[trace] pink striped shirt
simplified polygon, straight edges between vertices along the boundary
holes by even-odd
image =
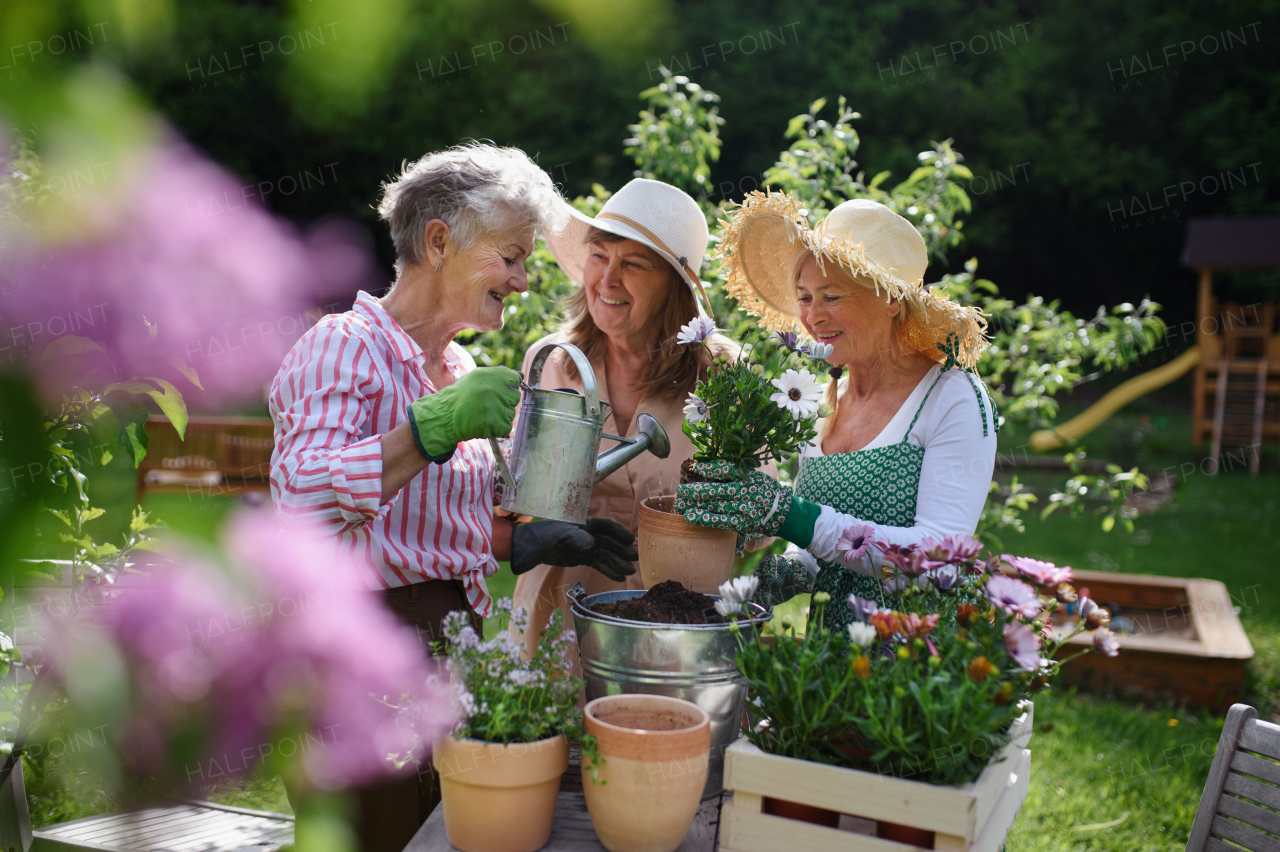
[[[381,502],[381,436],[405,420],[410,402],[436,391],[424,372],[425,353],[368,292],[360,292],[350,312],[326,316],[291,348],[273,382],[269,403],[276,430],[271,469],[271,489],[277,515],[283,520],[317,523],[334,533],[341,548],[366,565],[365,583],[374,590],[410,585],[430,579],[461,579],[470,605],[482,616],[489,616],[493,605],[484,579],[499,569],[492,552],[493,457],[486,440],[463,441],[447,465],[431,464],[385,504]],[[476,367],[462,347],[452,342],[445,352],[446,366],[456,378]]]

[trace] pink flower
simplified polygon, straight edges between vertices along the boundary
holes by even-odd
[[[940,540],[926,537],[919,546],[932,561],[957,565],[966,562],[976,556],[981,550],[983,546],[981,541],[973,537],[951,534]]]
[[[1070,567],[1058,567],[1052,563],[1025,557],[1018,557],[1004,554],[1001,559],[1010,565],[1023,579],[1040,587],[1055,587],[1062,583],[1069,583],[1072,579],[1072,571]]]
[[[372,270],[369,253],[344,226],[330,225],[304,239],[241,192],[241,182],[176,139],[170,139],[120,166],[110,184],[65,195],[68,210],[75,206],[75,226],[57,233],[31,235],[30,246],[13,258],[12,280],[0,295],[0,314],[23,335],[16,348],[37,354],[56,338],[73,335],[93,340],[103,347],[98,353],[65,360],[54,377],[62,384],[93,385],[111,376],[152,375],[172,381],[192,401],[215,407],[262,397],[284,354],[323,312],[314,309],[327,303],[336,311]]]
[[[938,565],[928,559],[925,554],[912,545],[883,544],[877,541],[877,546],[883,550],[883,559],[905,575],[918,576],[923,574]]]
[[[1024,624],[1014,622],[1004,625],[1004,639],[1006,649],[1010,657],[1023,671],[1034,672],[1040,668],[1041,664],[1039,639],[1035,630],[1029,626]]]
[[[871,544],[871,538],[875,530],[874,526],[865,524],[856,524],[850,526],[843,531],[837,543],[837,548],[846,563],[852,563],[862,558]]]
[[[986,594],[993,603],[1001,607],[1007,614],[1020,616],[1033,619],[1042,610],[1042,604],[1036,589],[1016,579],[1004,576],[993,576],[988,581],[985,588]]]
[[[96,626],[81,621],[60,632],[49,651],[68,694],[83,712],[125,713],[114,744],[134,770],[163,777],[166,769],[175,784],[192,784],[212,776],[244,774],[274,753],[297,760],[312,787],[331,791],[397,773],[389,754],[401,762],[421,759],[432,741],[453,728],[448,691],[438,680],[415,631],[400,624],[375,595],[363,590],[355,565],[338,553],[331,540],[313,530],[279,529],[269,512],[243,515],[229,524],[225,545],[234,573],[189,555],[121,581],[110,606],[101,607]],[[192,758],[182,768],[165,763],[180,752]]]
[[[1112,631],[1104,627],[1100,627],[1093,633],[1093,644],[1096,651],[1108,657],[1113,657],[1117,656],[1120,650],[1120,645],[1117,637]]]

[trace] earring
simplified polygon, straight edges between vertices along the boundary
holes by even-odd
[[[442,266],[443,261],[441,258],[437,263],[434,269],[435,272],[439,272]]]

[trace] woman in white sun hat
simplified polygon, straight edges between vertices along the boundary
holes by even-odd
[[[584,352],[591,363],[601,398],[612,404],[603,431],[634,438],[638,412],[646,412],[660,421],[670,440],[672,450],[666,460],[644,453],[593,487],[589,515],[611,519],[636,532],[640,500],[675,490],[681,462],[693,455],[692,443],[682,430],[685,399],[713,358],[704,347],[678,345],[676,338],[684,324],[707,313],[699,275],[708,241],[706,218],[694,199],[673,185],[636,178],[613,195],[594,219],[576,212],[567,229],[546,239],[561,268],[581,287],[567,300],[565,320],[559,331],[533,344],[525,354],[525,375],[535,354],[549,343],[572,343]],[[565,608],[565,592],[581,581],[588,593],[643,588],[639,572],[616,582],[589,568],[540,565],[519,575],[513,603],[528,608],[532,629],[525,632],[530,651],[554,609]],[[559,349],[546,361],[541,378],[542,386],[583,390],[581,381],[571,361]],[[715,354],[736,355],[737,346],[716,333],[706,341]]]
[[[983,386],[970,372],[985,344],[985,320],[977,309],[957,305],[922,285],[928,259],[925,243],[911,223],[883,205],[866,199],[844,202],[812,231],[799,212],[800,204],[785,194],[752,194],[727,224],[720,247],[729,292],[764,325],[786,332],[801,326],[816,342],[832,348],[827,360],[836,366],[824,400],[834,412],[820,423],[818,438],[802,454],[794,491],[756,473],[750,481],[681,486],[676,508],[693,522],[754,535],[775,535],[793,543],[785,558],[771,557],[761,566],[761,602],[773,604],[800,592],[825,591],[832,597],[824,618],[829,629],[843,630],[853,616],[846,600],[851,593],[890,606],[893,589],[883,586],[881,544],[904,545],[973,534],[988,492],[994,463],[998,417]],[[779,508],[764,512],[762,501]]]

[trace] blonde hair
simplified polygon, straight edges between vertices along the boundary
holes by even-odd
[[[683,278],[670,263],[646,246],[646,250],[655,262],[661,262],[670,272],[667,283],[668,290],[656,340],[650,346],[650,366],[645,378],[634,386],[646,395],[672,398],[692,391],[698,380],[704,378],[714,356],[736,357],[740,351],[738,345],[719,333],[707,338],[707,346],[681,345],[675,339],[681,327],[699,314],[695,297]],[[595,323],[589,311],[585,287],[579,287],[566,302],[566,318],[562,327],[568,341],[579,348],[592,362],[603,355],[607,337]],[[592,227],[583,241],[588,244],[598,241],[620,242],[628,238]],[[577,371],[571,360],[565,358],[562,363],[569,376],[578,378]]]
[[[873,280],[853,275],[847,269],[837,264],[820,264],[824,277],[833,282],[834,290],[847,292],[856,285],[877,293],[881,292]],[[830,369],[831,380],[827,385],[822,402],[832,413],[827,417],[820,418],[816,425],[817,435],[816,439],[820,444],[824,439],[835,417],[838,406],[838,384],[844,368],[837,366]],[[901,309],[893,319],[893,338],[905,352],[916,351],[908,345],[906,336],[907,320],[919,308],[910,301],[904,299],[896,301]],[[787,268],[788,280],[793,288],[797,286],[806,263],[812,259],[816,264],[819,259],[807,248],[801,248],[792,256]],[[887,305],[895,300],[886,292],[885,298]]]

